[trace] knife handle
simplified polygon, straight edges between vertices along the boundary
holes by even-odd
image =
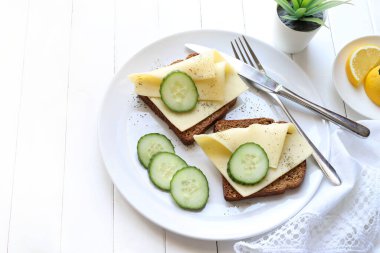
[[[281,96],[289,99],[310,109],[320,114],[327,119],[363,137],[368,137],[370,133],[370,130],[364,126],[336,113],[316,104],[315,104],[310,101],[306,99],[301,97],[295,93],[288,89],[283,86],[275,93]]]

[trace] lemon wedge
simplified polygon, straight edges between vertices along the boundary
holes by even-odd
[[[375,45],[365,45],[358,48],[352,52],[346,63],[346,70],[347,76],[350,82],[353,86],[358,87],[360,83],[362,83],[368,72],[380,63],[380,47]]]
[[[380,65],[377,66],[370,71],[366,77],[364,87],[367,95],[376,105],[380,106]]]

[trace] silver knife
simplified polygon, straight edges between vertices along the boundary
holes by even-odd
[[[340,177],[332,166],[327,160],[320,152],[315,146],[313,143],[307,136],[300,127],[286,107],[284,105],[277,95],[273,92],[268,92],[268,96],[269,94],[278,104],[283,110],[290,120],[295,126],[299,132],[305,139],[309,144],[313,150],[313,151],[312,155],[319,166],[321,170],[331,182],[335,185],[340,185],[341,183]],[[240,76],[249,84],[254,85],[254,87],[261,89],[261,86],[248,79],[243,76]]]
[[[366,127],[351,120],[343,116],[329,110],[325,108],[303,98],[298,95],[272,79],[268,76],[259,71],[251,66],[229,55],[219,51],[222,55],[234,68],[240,75],[252,81],[254,83],[248,83],[255,86],[257,83],[261,87],[255,87],[261,89],[267,92],[274,93],[281,96],[291,100],[301,105],[318,113],[328,120],[353,132],[363,137],[368,137],[371,131]],[[206,51],[212,49],[201,45],[193,44],[185,44],[186,47],[191,50],[198,53]]]

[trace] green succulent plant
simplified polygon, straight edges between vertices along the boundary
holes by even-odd
[[[303,21],[307,21],[316,23],[320,25],[325,25],[322,19],[314,16],[315,15],[322,12],[326,10],[337,6],[343,4],[349,3],[352,0],[290,0],[292,1],[284,0],[275,0],[278,4],[278,5],[282,7],[287,14],[282,16],[280,18],[296,21],[296,20]]]

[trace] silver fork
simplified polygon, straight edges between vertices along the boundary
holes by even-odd
[[[341,181],[338,175],[333,167],[321,153],[313,143],[307,136],[301,128],[288,110],[276,94],[272,92],[262,89],[260,85],[255,84],[255,87],[266,92],[274,99],[283,110],[289,119],[295,126],[298,131],[306,140],[313,149],[312,155],[322,171],[327,178],[335,185],[340,185]],[[263,73],[266,74],[266,72],[247,41],[243,35],[244,45],[242,41],[239,37],[238,40],[231,41],[231,45],[236,58],[243,61],[248,64],[256,68]],[[251,80],[245,79],[248,82],[252,82]],[[248,53],[246,48],[248,48],[249,53]]]

